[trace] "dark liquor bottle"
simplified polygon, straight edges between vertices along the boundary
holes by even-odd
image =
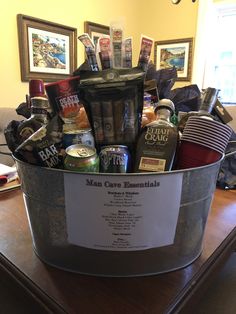
[[[180,120],[178,124],[178,128],[180,132],[183,132],[184,128],[189,117],[193,115],[197,115],[200,116],[213,120],[214,118],[211,114],[212,111],[216,103],[219,91],[219,90],[214,88],[208,87],[203,94],[199,111],[191,111],[184,115]]]
[[[42,126],[48,124],[49,114],[49,104],[48,99],[45,93],[45,89],[43,80],[39,79],[32,79],[29,83],[29,95],[27,99],[28,107],[30,108],[31,114],[28,119],[21,122],[17,130],[17,140],[20,144],[30,136]]]
[[[42,126],[47,124],[48,122],[48,110],[49,106],[48,99],[45,97],[33,97],[30,99],[31,107],[31,114],[30,118],[21,122],[17,130],[17,138],[20,145],[23,141],[24,141],[29,137]]]
[[[157,119],[154,121],[146,125],[142,130],[137,142],[136,151],[134,171],[137,172],[151,172],[170,171],[172,167],[175,155],[178,138],[178,133],[177,128],[174,124],[170,122],[170,118],[173,113],[175,109],[174,105],[172,101],[168,99],[163,99],[158,102],[155,111]]]

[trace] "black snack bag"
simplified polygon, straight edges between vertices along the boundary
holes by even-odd
[[[62,165],[62,157],[60,153],[62,145],[62,138],[63,122],[60,117],[56,115],[52,119],[47,125],[43,126],[34,133],[19,146],[16,148],[15,153],[19,156],[25,161],[29,163],[45,167],[56,168],[60,168]]]
[[[26,118],[26,119],[30,118],[31,114],[30,106],[29,106],[27,102],[22,102],[16,109],[17,114],[22,116]]]
[[[132,149],[141,128],[141,124],[143,104],[144,80],[145,73],[138,66],[137,68],[127,69],[112,69],[96,72],[88,71],[80,73],[80,83],[79,87],[80,93],[80,99],[84,106],[90,123],[92,128],[95,140],[96,146],[98,150],[105,145],[125,145]]]
[[[228,144],[225,151],[226,155],[221,165],[220,172],[219,170],[217,181],[217,186],[223,189],[236,189],[236,133],[232,131],[232,134]]]
[[[193,111],[198,111],[200,107],[201,99],[201,93],[197,85],[196,84],[192,84],[190,85],[174,89],[170,91],[169,98],[173,101],[175,105],[176,113],[180,111],[186,112]]]
[[[159,96],[159,99],[167,98],[170,99],[170,93],[173,86],[178,76],[176,67],[174,67],[156,70],[156,69],[155,65],[151,62],[149,62],[148,69],[146,75],[146,81],[155,79],[157,83],[157,87]]]

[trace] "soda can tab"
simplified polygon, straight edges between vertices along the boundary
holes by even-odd
[[[129,172],[130,168],[130,164],[131,160],[129,159],[131,158],[127,146],[121,145],[109,145],[111,146],[106,146],[102,147],[102,148],[99,155],[100,161],[100,172],[105,173],[125,173]]]

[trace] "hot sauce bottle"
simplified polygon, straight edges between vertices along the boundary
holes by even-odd
[[[156,116],[156,120],[144,126],[138,139],[136,147],[136,151],[134,171],[137,172],[151,172],[170,171],[172,167],[175,155],[178,138],[178,133],[177,128],[174,124],[170,122],[171,115],[173,114],[175,109],[174,105],[172,101],[168,99],[163,99],[158,102],[155,110]]]

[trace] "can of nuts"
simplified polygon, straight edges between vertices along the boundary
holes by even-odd
[[[81,144],[70,145],[66,150],[66,155],[64,161],[64,169],[79,172],[99,172],[99,158],[96,152],[96,149],[90,146]]]
[[[82,144],[87,145],[93,147],[95,147],[94,142],[94,138],[92,132],[93,131],[89,128],[85,129],[80,129],[64,131],[63,134],[63,147],[66,148],[72,145],[77,144]]]
[[[127,173],[130,169],[130,154],[128,150],[127,146],[121,145],[110,145],[108,146],[103,146],[101,150],[99,155],[100,163],[100,172],[107,173]]]

